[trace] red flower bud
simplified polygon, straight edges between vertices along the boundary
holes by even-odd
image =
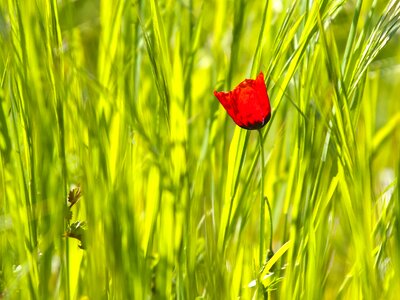
[[[214,91],[214,94],[226,110],[229,115],[237,125],[245,129],[253,130],[262,128],[269,120],[271,115],[271,109],[263,74],[261,71],[256,80],[246,79],[231,91],[227,92],[220,92]]]

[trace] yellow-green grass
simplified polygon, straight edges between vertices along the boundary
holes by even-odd
[[[399,0],[365,1],[151,0],[122,1],[118,0],[35,0],[29,1],[3,0],[0,6],[0,298],[11,299],[300,299],[396,299],[400,292],[400,193],[398,177],[400,172],[400,4]],[[261,131],[263,148],[259,144],[258,132],[244,130],[235,125],[213,95],[213,90],[230,90],[245,78],[254,78],[260,71],[264,72],[272,107],[272,119]],[[83,241],[68,236],[77,221],[86,222]],[[70,208],[66,196],[76,185],[81,188],[82,198]],[[265,208],[264,196],[269,200],[272,217]],[[274,254],[268,251],[271,237]]]

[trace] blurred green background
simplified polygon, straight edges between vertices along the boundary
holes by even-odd
[[[35,0],[29,1],[3,0],[0,7],[0,299],[396,299],[400,292],[400,193],[398,177],[400,172],[400,4],[398,0],[351,1],[339,0],[299,1],[191,0]],[[254,78],[260,71],[264,72],[272,109],[272,119],[262,130],[263,147],[259,146],[258,134],[236,127],[213,94],[213,90],[230,90],[245,78]],[[269,200],[272,215],[265,209],[264,196]],[[271,238],[273,252],[268,251]]]

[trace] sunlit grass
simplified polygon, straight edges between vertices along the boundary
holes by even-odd
[[[200,1],[106,1],[7,0],[0,4],[0,298],[11,299],[168,299],[236,299],[268,298],[285,299],[395,299],[400,292],[400,192],[398,178],[400,171],[400,2],[393,1]],[[213,94],[213,90],[230,90],[245,78],[254,78],[260,71],[264,72],[272,107],[272,119],[262,130],[265,165],[261,166],[258,133],[236,127]],[[272,207],[272,216],[265,210],[265,237],[260,236],[261,186]],[[78,185],[83,196],[71,208],[66,196]],[[267,252],[271,235],[274,255]],[[268,228],[272,217],[274,233]],[[260,239],[264,249],[260,256]]]

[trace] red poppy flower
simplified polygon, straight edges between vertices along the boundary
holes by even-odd
[[[249,129],[249,130],[262,128],[269,120],[271,115],[271,110],[263,73],[261,72],[255,80],[250,79],[246,79],[231,91],[227,92],[220,92],[214,91],[214,94],[226,110],[229,115],[237,125],[245,129]]]

